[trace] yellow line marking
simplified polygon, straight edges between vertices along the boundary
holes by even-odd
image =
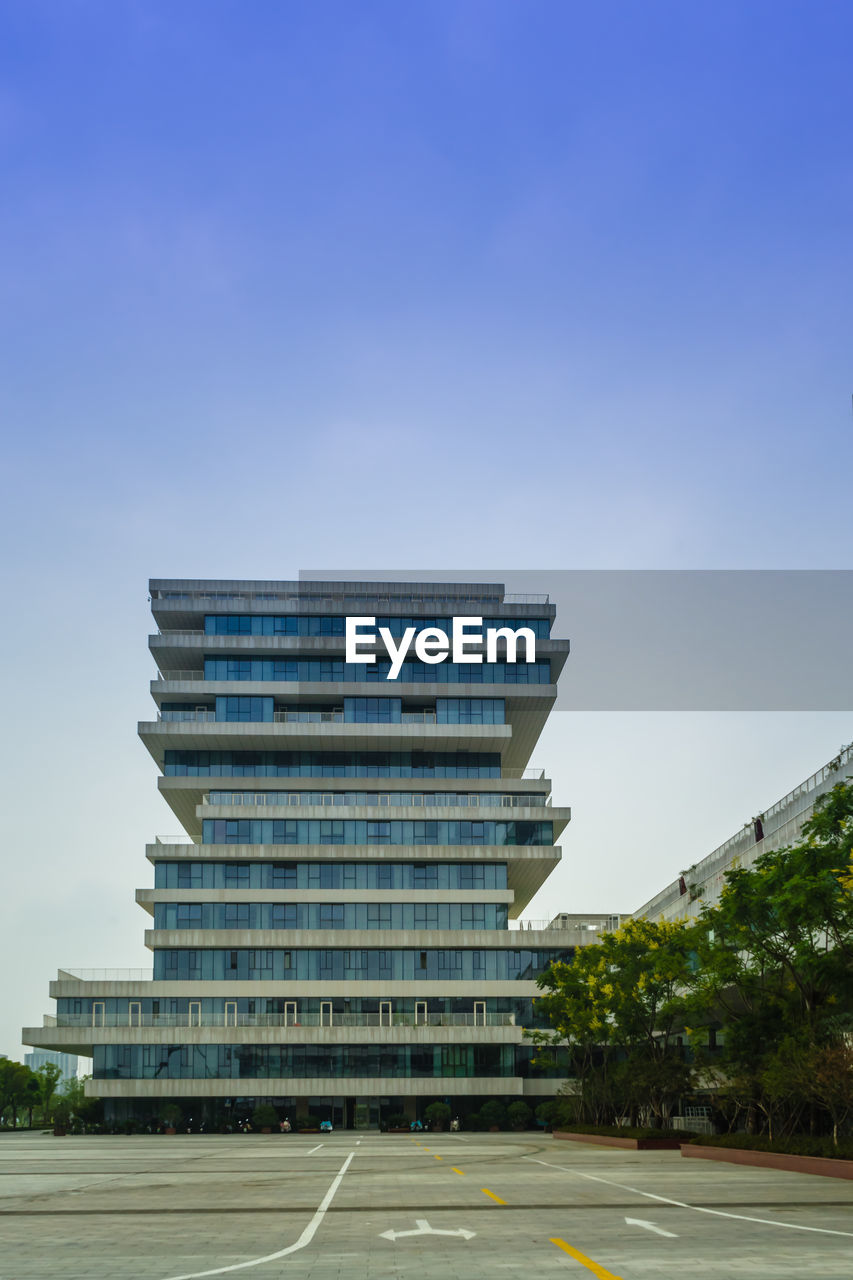
[[[567,1253],[571,1257],[589,1270],[600,1280],[620,1280],[620,1278],[597,1263],[559,1238],[550,1238],[550,1242]]]
[[[492,1200],[501,1205],[505,1205],[508,1203],[499,1197],[489,1190],[485,1188],[481,1188],[482,1192],[491,1198]]]
[[[461,1176],[465,1176],[464,1172],[456,1167],[452,1167],[453,1172]]]
[[[430,1152],[430,1149],[425,1147],[422,1147],[423,1151],[427,1153]]]
[[[435,1154],[434,1157],[437,1160],[441,1160],[444,1158],[440,1155]]]

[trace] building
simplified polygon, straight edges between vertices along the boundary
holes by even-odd
[[[76,1055],[53,1051],[41,1050],[36,1050],[25,1055],[24,1060],[26,1066],[35,1071],[47,1063],[51,1063],[59,1067],[61,1071],[60,1081],[77,1078],[77,1072],[78,1060]]]
[[[819,798],[849,776],[853,755],[853,746],[847,746],[832,760],[763,812],[746,822],[741,830],[704,858],[681,872],[679,876],[633,913],[634,917],[644,917],[655,921],[697,918],[703,905],[713,906],[718,902],[725,883],[725,873],[738,866],[749,867],[762,853],[780,849],[796,843]]]
[[[539,1065],[522,1029],[536,1024],[536,975],[597,935],[586,917],[566,917],[518,932],[516,919],[559,861],[558,839],[571,813],[550,803],[550,782],[527,764],[556,696],[556,682],[568,654],[568,641],[550,638],[555,610],[546,597],[510,597],[496,584],[274,582],[153,580],[149,588],[157,631],[148,643],[159,672],[150,687],[158,715],[139,725],[140,737],[161,771],[158,787],[184,832],[147,846],[154,884],[137,890],[137,902],[153,918],[144,940],[153,953],[153,971],[61,971],[51,987],[57,1014],[23,1033],[26,1044],[93,1057],[93,1075],[86,1092],[103,1098],[109,1120],[151,1119],[176,1102],[187,1121],[221,1124],[247,1116],[258,1102],[271,1101],[279,1113],[362,1128],[401,1111],[412,1119],[435,1099],[464,1115],[490,1098],[540,1100],[557,1092],[565,1073],[559,1064]],[[450,627],[453,616],[482,617],[484,627],[527,627],[535,634],[535,661],[513,661],[504,638],[492,656],[465,663],[405,660],[395,681],[386,679],[389,664],[345,662],[345,618],[372,616],[396,638],[407,628]]]

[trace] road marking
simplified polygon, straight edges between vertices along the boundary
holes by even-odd
[[[571,1257],[589,1270],[600,1280],[620,1280],[620,1278],[597,1263],[559,1238],[550,1238],[550,1242],[567,1253]]]
[[[560,1166],[531,1157],[520,1158],[552,1168],[567,1172],[586,1179],[603,1183],[631,1193],[663,1203],[705,1214],[795,1230],[853,1238],[853,1232],[795,1224],[733,1213],[690,1204],[667,1197],[644,1191],[607,1179],[564,1166]]]
[[[677,1234],[670,1232],[659,1227],[647,1220],[643,1220],[626,1217],[625,1222],[629,1225],[636,1225],[648,1230],[660,1236],[671,1238],[678,1238]]]
[[[465,1176],[464,1172],[456,1167],[452,1167],[452,1171],[461,1176]]]
[[[434,1228],[424,1219],[416,1219],[416,1228],[408,1231],[398,1231],[390,1230],[380,1233],[380,1237],[393,1242],[400,1238],[431,1234],[461,1238],[467,1240],[474,1238],[476,1233],[463,1228],[452,1230]]]
[[[441,1160],[444,1158],[440,1155],[437,1154],[433,1157],[437,1160]]]
[[[202,1277],[214,1276],[246,1269],[281,1258],[300,1250],[310,1244],[320,1225],[355,1155],[353,1150],[347,1157],[334,1179],[311,1219],[296,1242],[276,1252],[239,1263],[194,1273],[189,1273],[168,1278],[170,1280],[198,1280]]]
[[[305,1153],[309,1155],[321,1149],[324,1144],[320,1143]]]
[[[482,1192],[492,1199],[492,1200],[501,1205],[506,1205],[507,1202],[496,1195],[488,1189],[482,1188]]]

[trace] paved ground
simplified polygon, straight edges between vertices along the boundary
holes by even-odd
[[[652,1277],[751,1278],[758,1280],[849,1280],[853,1272],[853,1182],[680,1159],[678,1152],[632,1153],[553,1140],[548,1135],[389,1135],[339,1133],[325,1139],[291,1135],[64,1138],[28,1134],[0,1136],[0,1279],[5,1280],[77,1280],[80,1276],[175,1280],[203,1273],[299,1280],[486,1280],[509,1277],[645,1280]]]

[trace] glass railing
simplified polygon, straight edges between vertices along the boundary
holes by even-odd
[[[546,931],[583,932],[596,933],[605,931],[607,927],[604,923],[586,923],[582,921],[566,921],[558,917],[549,919],[526,919],[509,921],[507,927],[509,931]]]
[[[350,806],[391,807],[418,807],[425,808],[442,807],[493,808],[538,807],[550,805],[550,796],[500,793],[416,792],[366,792],[270,791],[264,792],[215,790],[203,794],[202,801],[206,805],[248,807]]]
[[[336,709],[326,711],[289,710],[275,711],[272,719],[276,722],[317,723],[344,722],[344,711]]]
[[[198,710],[194,711],[184,710],[164,710],[157,716],[159,722],[214,722],[216,718],[215,710]]]
[[[102,968],[98,969],[80,968],[65,968],[58,971],[58,980],[70,979],[82,981],[153,981],[153,968]]]
[[[55,1026],[64,1027],[113,1028],[124,1027],[309,1027],[341,1027],[345,1028],[390,1026],[425,1027],[515,1026],[515,1015],[511,1013],[432,1013],[424,1015],[393,1012],[389,1015],[377,1013],[332,1013],[331,1021],[328,1014],[309,1012],[292,1014],[276,1013],[234,1013],[216,1012],[199,1015],[186,1013],[135,1014],[119,1013],[58,1014]]]

